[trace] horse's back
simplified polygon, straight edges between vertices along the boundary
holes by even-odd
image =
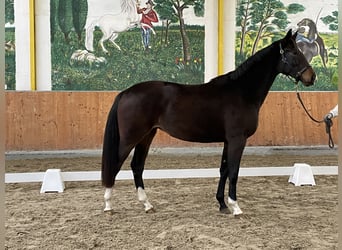
[[[121,97],[120,102],[120,109],[126,113],[130,113],[132,115],[137,115],[142,114],[146,117],[151,118],[151,117],[160,115],[162,108],[168,105],[169,98],[167,98],[168,95],[172,95],[172,90],[177,88],[177,84],[167,83],[159,81],[150,81],[136,84],[120,93]],[[172,86],[166,89],[165,85]]]

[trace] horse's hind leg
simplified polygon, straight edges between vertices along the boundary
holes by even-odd
[[[112,187],[106,187],[105,190],[104,199],[105,205],[104,212],[112,212],[113,210],[111,203],[111,198],[113,190],[114,182]],[[116,176],[120,170],[122,165],[124,161],[125,160],[120,161],[115,167],[114,177],[113,177],[115,181]],[[126,159],[129,153],[129,150],[127,154],[124,158],[125,159]]]
[[[103,34],[103,35],[99,41],[99,44],[102,49],[104,53],[108,54],[108,50],[105,48],[104,44],[105,40],[106,42],[109,38],[110,40],[111,34],[104,30],[101,30]]]
[[[112,174],[113,174],[113,184],[111,187],[109,186],[106,187],[105,190],[104,198],[105,204],[104,212],[112,212],[113,210],[111,203],[111,198],[113,190],[114,185],[115,183],[115,179],[123,164],[125,160],[128,156],[132,148],[127,146],[128,147],[122,147],[121,145],[121,151],[119,155],[117,163],[116,161],[113,166],[109,166],[114,170]]]
[[[137,144],[135,148],[133,157],[131,162],[131,166],[133,173],[135,185],[137,189],[138,199],[143,203],[145,208],[145,212],[147,212],[154,211],[152,206],[148,200],[144,189],[144,185],[142,176],[146,159],[150,145],[156,133],[156,129],[153,129],[142,141]]]
[[[113,33],[109,39],[118,50],[121,51],[121,49],[119,45],[118,44],[117,45],[115,41],[118,36],[118,33]]]

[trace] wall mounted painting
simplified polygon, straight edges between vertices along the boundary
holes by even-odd
[[[149,80],[164,80],[189,84],[202,83],[204,79],[204,0],[195,0],[180,4],[183,1],[167,0],[142,1],[132,0],[104,0],[100,1],[92,0],[51,0],[50,4],[52,80],[52,90],[122,90],[136,83]]]
[[[205,46],[217,46],[217,44],[205,44],[205,10],[209,3],[205,4],[204,0],[189,0],[185,1],[169,0],[100,0],[49,0],[45,16],[49,16],[49,32],[42,33],[50,38],[51,48],[46,56],[51,62],[51,68],[45,69],[36,68],[34,72],[51,71],[51,90],[122,90],[136,83],[148,80],[159,79],[188,84],[198,84],[204,82],[205,76]],[[337,0],[236,0],[236,26],[235,61],[237,66],[258,50],[283,36],[288,29],[298,30],[298,44],[306,55],[318,76],[317,84],[304,90],[337,90],[338,76],[337,64],[338,50],[338,5]],[[16,49],[28,42],[21,39],[16,44],[15,35],[18,22],[28,23],[27,18],[23,20],[14,20],[15,8],[12,6],[22,6],[24,0],[5,0],[6,21],[5,44],[6,54],[5,83],[8,90],[16,90],[16,73],[23,67],[16,67]],[[279,76],[271,90],[290,91],[295,89],[293,83],[283,76]],[[46,0],[36,0],[35,4],[46,4]],[[25,75],[33,71],[26,68]],[[225,4],[224,8],[230,8],[229,4]],[[23,80],[24,84],[31,80]],[[178,4],[185,4],[187,8]]]

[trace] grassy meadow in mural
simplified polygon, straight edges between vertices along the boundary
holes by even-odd
[[[153,79],[158,80],[165,80],[188,84],[195,84],[202,83],[204,79],[204,27],[192,26],[187,28],[191,47],[192,60],[185,66],[182,57],[182,46],[179,32],[176,28],[170,30],[167,44],[161,40],[161,29],[156,29],[157,35],[152,37],[152,49],[148,52],[143,51],[142,47],[140,29],[134,29],[127,32],[121,33],[116,41],[120,46],[122,50],[121,52],[109,42],[105,43],[106,48],[109,50],[110,54],[105,54],[97,44],[101,36],[101,32],[97,29],[94,34],[94,46],[95,50],[94,54],[98,57],[104,57],[106,62],[96,63],[75,63],[71,62],[71,55],[77,50],[85,48],[83,38],[79,42],[76,35],[71,33],[69,43],[65,43],[64,36],[58,32],[52,45],[52,81],[54,90],[122,90],[139,82]],[[319,57],[315,57],[311,63],[318,76],[318,80],[314,86],[303,89],[308,91],[319,90],[337,90],[337,34],[321,34],[325,42],[329,57],[327,68],[324,68]],[[291,91],[295,88],[292,80],[280,75],[277,79],[271,90],[282,91]],[[265,39],[259,44],[259,49],[266,46],[273,41],[269,39]],[[236,56],[236,64],[241,63],[243,59]],[[271,39],[277,40],[278,36]]]
[[[77,49],[84,49],[84,38],[79,42],[76,34],[71,32],[69,44],[65,42],[63,34],[57,31],[52,47],[52,81],[54,90],[122,90],[138,82],[153,79],[158,79],[190,84],[202,83],[204,78],[204,27],[188,27],[187,30],[191,44],[191,54],[193,59],[187,68],[182,61],[182,46],[178,29],[171,29],[167,45],[160,40],[161,29],[157,29],[157,35],[152,37],[152,50],[146,54],[142,49],[140,30],[136,29],[121,34],[116,41],[121,47],[121,52],[109,42],[104,43],[111,55],[104,54],[97,44],[101,36],[101,31],[95,31],[95,55],[101,57],[105,57],[107,63],[77,63],[71,64],[71,56]],[[301,88],[308,91],[325,90],[338,90],[337,49],[338,34],[321,34],[328,51],[329,60],[325,69],[319,57],[315,57],[311,63],[318,76],[318,80],[314,86]],[[5,80],[8,90],[15,90],[15,51],[7,51],[5,55]],[[294,83],[283,75],[279,75],[271,90],[282,91],[289,91],[294,90]],[[6,41],[14,41],[14,29],[6,29]],[[259,49],[271,43],[271,39],[266,39],[260,44]],[[236,64],[241,63],[245,58],[239,58],[236,52]],[[238,41],[236,50],[238,52]]]
[[[156,35],[151,38],[151,48],[148,52],[143,50],[140,29],[134,29],[127,32],[120,33],[119,37],[116,39],[116,43],[121,47],[121,52],[110,42],[105,42],[105,46],[110,53],[106,55],[98,45],[98,42],[102,35],[99,30],[95,30],[94,35],[94,53],[96,57],[102,57],[102,61],[93,63],[85,62],[75,62],[70,59],[75,50],[84,49],[84,38],[79,42],[76,35],[71,33],[69,43],[67,44],[62,33],[57,32],[52,47],[52,81],[54,90],[122,90],[139,82],[150,80],[165,80],[188,84],[195,84],[202,83],[204,79],[204,27],[190,26],[187,30],[190,41],[192,60],[185,65],[182,56],[182,46],[179,31],[171,29],[168,36],[168,44],[161,40],[161,29],[156,29]]]

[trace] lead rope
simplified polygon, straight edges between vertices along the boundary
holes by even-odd
[[[324,121],[326,128],[326,132],[328,135],[328,144],[329,148],[333,149],[334,148],[334,144],[331,133],[331,128],[333,124],[332,120],[330,119],[328,119],[318,120],[313,117],[312,116],[308,111],[305,106],[302,100],[298,91],[298,83],[296,89],[296,94],[298,99],[307,115],[309,116],[311,120],[317,123],[323,123]]]

